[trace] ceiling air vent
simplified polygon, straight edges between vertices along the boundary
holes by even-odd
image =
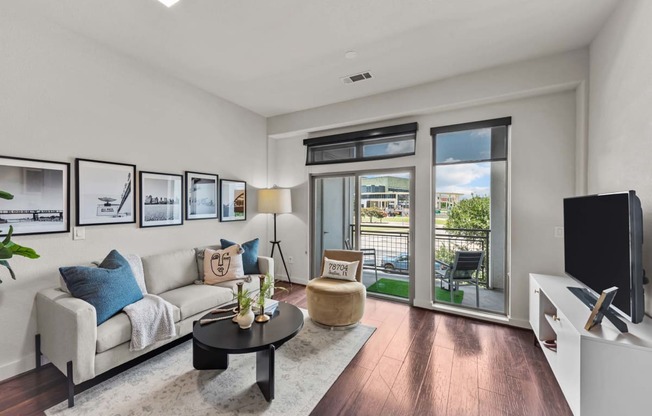
[[[346,84],[350,84],[370,79],[373,77],[369,71],[366,71],[361,73],[346,76],[341,78],[344,83]]]

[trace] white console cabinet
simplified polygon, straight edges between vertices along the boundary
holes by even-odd
[[[574,415],[614,415],[619,416],[652,415],[652,320],[647,315],[639,325],[628,322],[629,332],[622,334],[605,318],[601,324],[586,332],[584,326],[590,314],[589,308],[566,288],[581,285],[569,277],[530,274],[529,311],[529,320],[535,335],[539,341],[557,339],[557,352],[540,345]],[[541,397],[545,405],[546,398]]]

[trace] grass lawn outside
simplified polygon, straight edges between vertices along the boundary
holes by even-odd
[[[368,292],[384,294],[395,296],[407,299],[409,298],[409,281],[382,278],[367,288]],[[448,291],[440,287],[435,287],[435,296],[437,301],[444,302],[450,302],[452,301],[457,304],[461,304],[465,293],[461,290],[455,290],[451,300],[451,293]]]

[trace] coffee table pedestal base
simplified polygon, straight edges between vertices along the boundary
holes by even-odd
[[[224,352],[212,351],[207,351],[193,339],[193,367],[198,370],[224,369],[228,369],[229,359],[228,354]]]
[[[270,403],[274,398],[274,392],[275,348],[273,344],[268,349],[259,351],[256,354],[256,377],[257,383],[266,400]]]
[[[268,346],[269,348],[256,352],[256,378],[257,384],[266,400],[270,403],[274,398],[274,388],[275,348],[273,344]],[[223,370],[228,368],[229,360],[228,354],[224,352],[212,351],[208,351],[193,340],[193,367],[198,370],[204,370],[219,369]]]

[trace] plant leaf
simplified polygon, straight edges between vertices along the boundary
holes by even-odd
[[[0,244],[0,260],[4,260],[9,259],[13,257],[13,252],[7,247],[6,247],[2,244]]]
[[[16,255],[22,256],[31,259],[35,259],[40,257],[35,251],[35,250],[31,248],[25,247],[15,244],[13,244],[10,248],[11,252]]]
[[[13,232],[13,226],[10,226],[9,229],[8,233],[6,237],[3,241],[4,246],[5,245],[8,245],[11,241],[10,242]]]
[[[13,199],[15,197],[13,195],[7,192],[3,191],[0,190],[0,198],[4,199],[9,200]]]
[[[10,264],[5,260],[0,260],[0,264],[8,269],[13,280],[16,280],[16,276],[15,276],[14,272],[10,266]],[[2,283],[1,279],[0,282],[1,283]]]

